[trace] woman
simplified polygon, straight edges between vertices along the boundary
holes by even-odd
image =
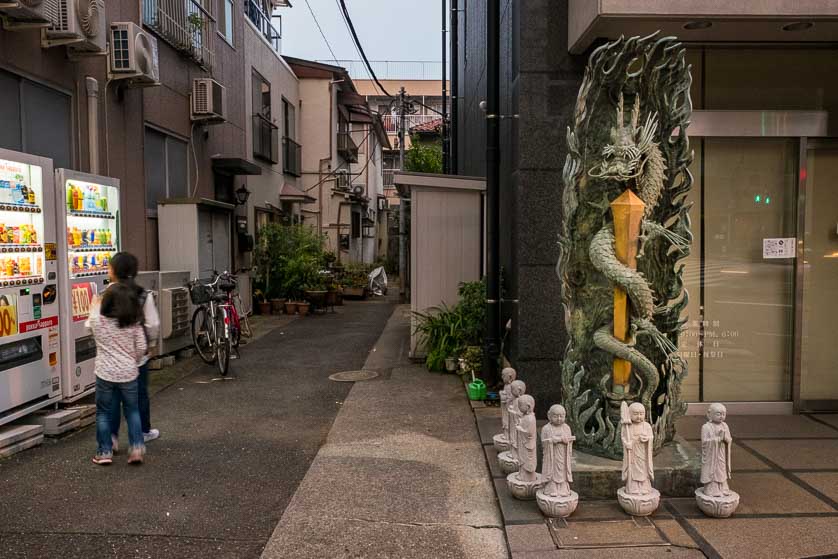
[[[138,262],[135,256],[126,252],[121,252],[114,255],[110,262],[109,269],[111,285],[118,284],[127,286],[135,291],[142,309],[140,323],[144,330],[148,349],[155,344],[159,327],[159,316],[150,292],[137,285],[135,280],[138,270]],[[160,436],[159,430],[152,428],[150,418],[150,404],[148,390],[148,364],[149,356],[147,351],[140,361],[138,375],[138,402],[144,442],[148,442]],[[111,428],[114,453],[118,450],[118,436],[120,425],[120,417],[119,400],[118,398],[112,412]]]
[[[142,464],[145,447],[142,434],[138,401],[138,366],[147,349],[145,335],[139,322],[141,310],[136,290],[116,282],[106,290],[101,297],[94,298],[87,323],[91,329],[97,346],[97,354],[95,362],[96,386],[96,403],[97,451],[92,460],[97,465],[107,465],[112,463],[113,446],[111,426],[112,410],[122,402],[129,433],[129,464]]]

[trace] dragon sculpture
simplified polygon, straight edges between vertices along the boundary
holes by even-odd
[[[690,97],[691,76],[683,48],[674,37],[659,38],[655,35],[622,39],[601,46],[592,53],[578,94],[573,121],[567,132],[568,153],[563,170],[563,218],[559,237],[560,255],[556,270],[562,282],[562,302],[569,339],[562,365],[563,400],[580,449],[618,460],[622,455],[618,409],[622,400],[641,401],[655,430],[655,451],[674,437],[674,420],[686,411],[680,397],[681,382],[687,373],[686,363],[677,355],[678,336],[687,319],[680,317],[689,300],[682,279],[684,266],[678,262],[688,255],[692,238],[686,197],[692,181],[688,168],[692,157],[686,132],[692,108]],[[615,253],[614,223],[609,203],[630,188],[645,205],[638,237],[637,270],[619,261]],[[624,342],[613,335],[615,286],[625,290],[629,301],[629,333]],[[632,373],[628,392],[616,395],[611,386],[612,366],[615,358],[629,361]],[[627,119],[625,106],[633,107]]]

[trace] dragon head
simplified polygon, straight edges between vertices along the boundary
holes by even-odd
[[[624,182],[639,176],[643,171],[643,164],[647,153],[654,145],[653,140],[658,124],[656,115],[648,115],[646,122],[642,126],[638,125],[640,113],[640,97],[636,96],[630,122],[626,125],[624,110],[624,99],[621,91],[617,108],[616,126],[611,128],[610,135],[610,142],[604,146],[601,153],[602,159],[599,164],[590,169],[588,173],[590,177],[612,179]]]

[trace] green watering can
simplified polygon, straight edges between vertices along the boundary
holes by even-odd
[[[487,388],[484,382],[480,379],[476,379],[467,385],[468,394],[469,400],[483,400],[486,398]]]

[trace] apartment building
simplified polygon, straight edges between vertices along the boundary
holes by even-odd
[[[513,322],[504,350],[543,406],[560,400],[560,366],[567,340],[556,271],[561,214],[562,169],[567,151],[565,138],[588,56],[596,46],[618,37],[643,36],[659,30],[682,40],[691,69],[693,114],[688,132],[694,152],[691,219],[694,241],[683,274],[689,298],[687,329],[680,338],[681,354],[690,367],[682,389],[692,413],[701,413],[709,401],[724,401],[739,413],[777,413],[834,409],[838,404],[831,322],[838,311],[838,237],[835,230],[838,200],[834,183],[838,177],[838,57],[836,51],[838,4],[832,2],[771,0],[728,3],[709,1],[536,0],[501,4],[501,114],[518,117],[501,119],[501,261],[505,289],[501,323]],[[485,115],[479,104],[486,95],[486,2],[458,1],[459,71],[458,172],[465,175],[485,175]],[[791,243],[796,253],[773,259],[763,246],[773,239]]]
[[[386,247],[386,220],[383,175],[383,151],[390,149],[390,143],[381,120],[359,93],[350,75],[343,67],[289,57],[284,58],[299,79],[300,107],[298,116],[300,141],[303,146],[300,190],[311,199],[304,201],[302,208],[303,223],[308,223],[327,236],[328,248],[333,251],[340,262],[374,262]]]

